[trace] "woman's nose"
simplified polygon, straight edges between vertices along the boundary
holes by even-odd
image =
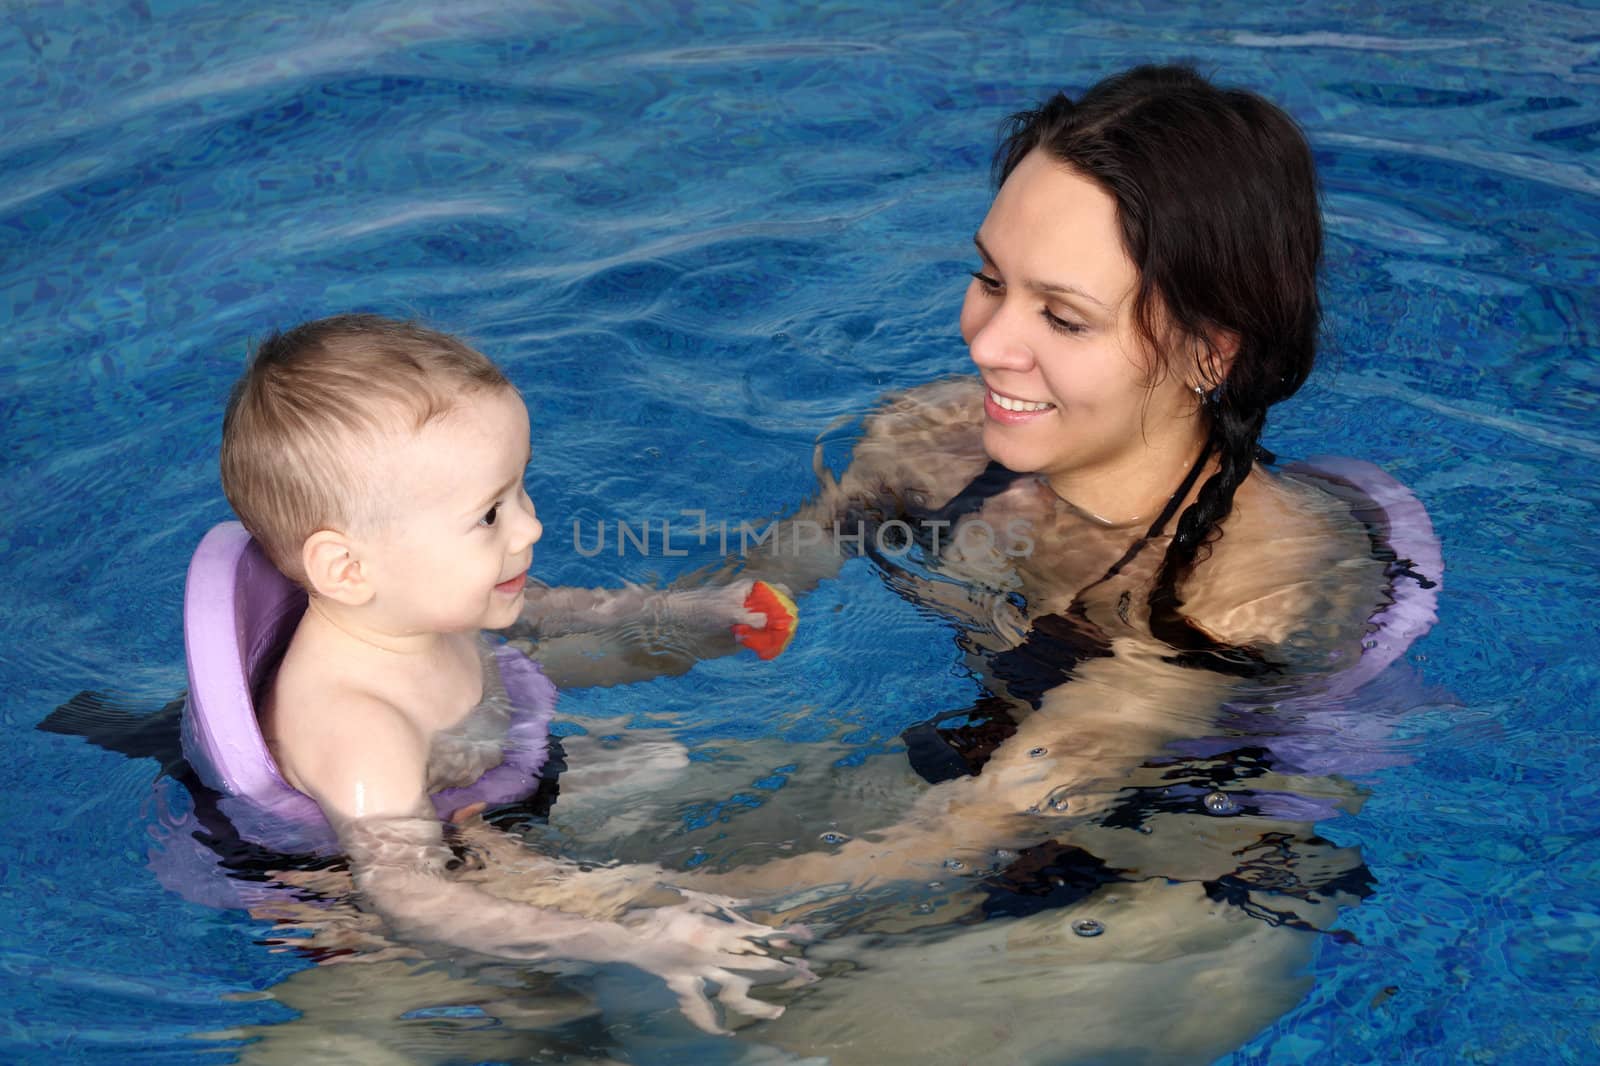
[[[1002,304],[988,309],[981,319],[972,323],[968,336],[969,352],[972,359],[979,368],[989,370],[1027,371],[1034,365],[1034,356],[1027,337],[1017,321],[1015,311]]]

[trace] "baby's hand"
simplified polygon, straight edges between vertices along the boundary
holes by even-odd
[[[761,630],[767,623],[766,613],[751,610],[745,606],[755,582],[747,578],[724,585],[712,585],[690,588],[670,589],[665,592],[667,613],[673,622],[688,629],[709,632],[723,632],[735,625],[745,625]]]
[[[782,653],[794,637],[797,623],[797,608],[782,585],[745,579],[727,585],[670,590],[665,593],[666,613],[677,627],[705,634],[730,633],[734,640],[756,652],[760,659],[769,660]]]
[[[816,979],[803,959],[784,960],[765,953],[769,946],[787,947],[808,935],[799,927],[776,930],[745,919],[733,911],[736,900],[679,889],[686,899],[684,904],[653,909],[627,926],[643,943],[628,961],[663,978],[677,997],[687,1020],[711,1034],[728,1032],[718,1022],[716,1010],[704,988],[708,980],[719,986],[715,996],[724,1006],[754,1018],[773,1019],[783,1014],[783,1007],[750,997],[752,980],[730,971],[741,970],[785,978],[785,984],[807,983]]]

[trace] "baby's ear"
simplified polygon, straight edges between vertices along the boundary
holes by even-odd
[[[302,547],[302,562],[311,591],[330,600],[350,606],[359,606],[369,601],[373,593],[351,539],[341,532],[330,530],[318,530],[307,537]]]

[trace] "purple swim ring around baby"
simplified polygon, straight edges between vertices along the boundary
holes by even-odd
[[[219,807],[243,839],[285,854],[333,854],[339,850],[335,833],[315,801],[283,780],[258,727],[254,698],[281,657],[306,606],[306,594],[274,567],[240,523],[225,521],[206,533],[190,562],[185,591],[184,626],[189,692],[181,723],[184,755],[201,780],[220,794]],[[548,751],[548,728],[556,700],[556,689],[532,661],[506,645],[494,652],[513,710],[505,760],[468,786],[441,790],[432,797],[441,819],[477,802],[492,806],[518,800],[535,791]]]

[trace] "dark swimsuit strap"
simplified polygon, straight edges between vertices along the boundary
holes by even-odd
[[[1033,475],[1012,471],[996,461],[992,461],[944,506],[923,516],[926,522],[944,521],[952,524],[961,518],[979,511],[988,500],[1004,491],[1019,479]]]
[[[1113,579],[1129,565],[1149,541],[1160,535],[1191,491],[1213,450],[1209,442],[1153,523],[1100,578],[1081,588],[1066,611],[1035,618],[1021,644],[994,655],[990,665],[995,678],[1005,683],[1008,694],[1037,708],[1046,692],[1066,682],[1079,663],[1113,654],[1107,636],[1087,615],[1083,595],[1091,589]],[[906,730],[902,735],[912,767],[930,783],[978,773],[996,748],[1018,729],[1011,700],[987,693],[974,706],[945,714]],[[950,521],[979,510],[984,502],[1021,476],[993,462],[934,517]]]
[[[1139,554],[1152,539],[1160,536],[1192,489],[1213,451],[1209,441],[1153,523],[1100,578],[1081,588],[1065,611],[1034,618],[1022,643],[995,656],[991,663],[995,677],[1005,682],[1009,693],[1037,708],[1045,692],[1068,680],[1077,664],[1089,658],[1107,657],[1111,654],[1110,641],[1099,627],[1087,617],[1085,594],[1117,577]],[[1117,609],[1125,615],[1127,606],[1125,597]]]
[[[1034,475],[1015,472],[992,460],[986,467],[949,501],[940,508],[914,515],[919,520],[916,534],[944,524],[953,525],[960,519],[977,512],[992,498],[1004,491],[1019,479]],[[1147,531],[1098,579],[1081,589],[1078,595],[1114,577],[1136,557],[1149,540],[1159,536],[1192,489],[1212,452],[1212,444],[1208,441],[1189,471]]]
[[[932,551],[937,530],[954,526],[960,519],[980,511],[987,502],[1007,489],[1019,479],[1036,475],[1013,471],[992,459],[984,469],[943,506],[933,510],[902,506],[907,515],[915,520],[910,530],[913,540],[926,551]],[[1148,541],[1160,535],[1194,485],[1212,451],[1212,444],[1208,441],[1195,462],[1151,526],[1101,578],[1080,590],[1080,594],[1114,577],[1138,555]],[[876,537],[865,537],[862,542],[865,552],[882,565],[892,569],[898,568],[882,556],[883,552],[872,551]],[[871,518],[874,525],[882,520],[880,516],[854,512],[854,517],[861,519]]]
[[[1085,592],[1117,576],[1142,550],[1149,541],[1161,535],[1164,528],[1177,511],[1193,487],[1212,452],[1212,445],[1209,439],[1205,446],[1180,485],[1170,497],[1163,509],[1144,535],[1135,541],[1118,561],[1113,564],[1100,579],[1082,588],[1074,599],[1079,601]]]

